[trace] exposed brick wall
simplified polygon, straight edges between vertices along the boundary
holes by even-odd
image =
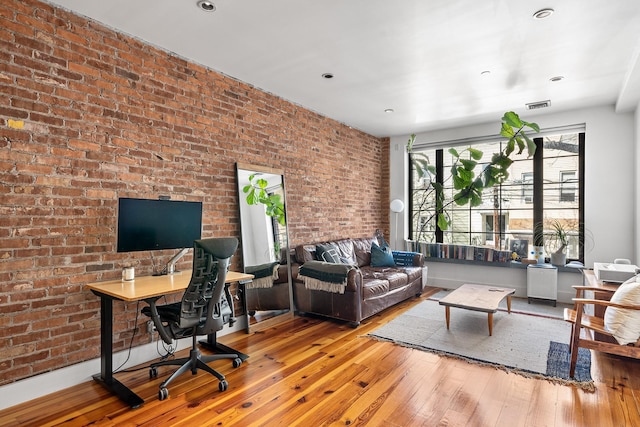
[[[43,3],[6,0],[0,6],[0,349],[0,385],[99,356],[99,300],[83,287],[86,283],[119,277],[122,265],[134,263],[137,275],[152,273],[153,265],[163,265],[176,251],[165,251],[119,254],[114,250],[117,197],[155,197],[171,194],[174,199],[204,201],[203,236],[240,236],[234,165],[236,161],[285,169],[291,244],[353,236],[366,236],[388,224],[389,140],[372,137],[250,86],[150,46],[98,24]],[[115,302],[114,350],[121,350],[129,346],[138,306]],[[143,332],[134,341],[134,346],[149,340]],[[190,269],[190,256],[177,267]]]

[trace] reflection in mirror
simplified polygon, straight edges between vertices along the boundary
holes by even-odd
[[[283,171],[259,166],[236,163],[239,202],[243,265],[244,271],[254,275],[253,282],[246,285],[247,321],[250,327],[275,321],[277,316],[281,321],[283,314],[293,315],[290,278],[290,259],[288,245],[288,233],[286,220],[284,178]]]

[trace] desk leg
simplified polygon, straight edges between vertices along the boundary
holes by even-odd
[[[98,382],[126,403],[132,408],[138,408],[144,403],[143,399],[113,377],[112,343],[113,329],[113,303],[111,298],[103,295],[99,295],[101,300],[101,373],[92,377]]]
[[[250,332],[250,317],[248,311],[247,299],[246,294],[246,284],[252,283],[252,280],[248,280],[244,281],[239,281],[238,283],[241,295],[241,301],[246,322],[246,333],[249,334]]]

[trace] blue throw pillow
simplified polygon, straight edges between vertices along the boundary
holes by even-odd
[[[395,264],[392,253],[388,246],[379,247],[375,242],[372,242],[371,251],[371,266],[376,267],[391,267],[395,266]]]

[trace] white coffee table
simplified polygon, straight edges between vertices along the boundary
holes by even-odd
[[[468,284],[464,284],[439,301],[439,304],[445,306],[445,312],[447,329],[449,329],[450,321],[450,307],[460,308],[475,311],[488,312],[488,321],[489,335],[492,336],[493,326],[493,315],[497,310],[500,302],[506,297],[507,301],[507,307],[509,314],[511,311],[511,296],[515,293],[515,289],[481,285]]]

